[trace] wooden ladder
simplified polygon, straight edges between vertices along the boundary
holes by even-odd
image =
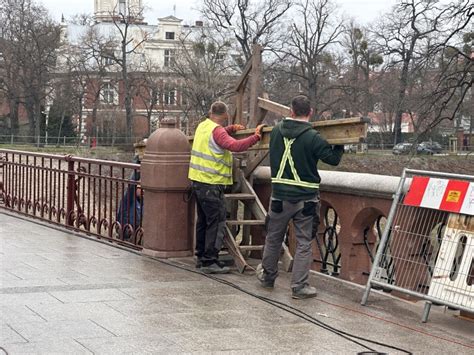
[[[224,237],[224,244],[228,252],[232,257],[240,273],[244,273],[246,269],[256,270],[248,264],[244,255],[254,251],[263,251],[264,245],[256,245],[252,243],[250,236],[250,226],[264,226],[267,212],[260,201],[251,184],[247,179],[242,171],[239,171],[239,181],[240,191],[225,195],[226,199],[231,203],[235,212],[233,217],[237,217],[236,219],[230,219],[226,221],[226,227]],[[292,266],[293,259],[287,247],[284,243],[282,244],[283,252],[281,259],[285,270],[290,271]],[[245,205],[244,219],[238,219],[237,211],[239,201]],[[237,230],[236,226],[241,226],[243,237],[239,245],[236,240]]]

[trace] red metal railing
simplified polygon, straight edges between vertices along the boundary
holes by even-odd
[[[140,187],[140,165],[85,158],[0,149],[0,208],[30,216],[102,238],[135,248],[140,249],[143,235],[142,221],[143,213],[143,193]]]

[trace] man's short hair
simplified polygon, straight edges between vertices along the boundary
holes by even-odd
[[[298,95],[292,99],[291,106],[292,110],[296,117],[305,117],[310,115],[311,111],[311,105],[309,100],[307,96],[302,95]]]
[[[210,114],[220,116],[228,112],[228,108],[226,104],[225,103],[220,101],[216,101],[211,105]]]

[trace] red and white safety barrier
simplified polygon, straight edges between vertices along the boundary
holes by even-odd
[[[418,176],[414,176],[411,183],[409,190],[404,199],[403,203],[406,205],[429,208],[467,215],[474,215],[474,182],[463,181],[459,180],[451,180]]]

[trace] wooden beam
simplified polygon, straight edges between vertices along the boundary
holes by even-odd
[[[350,144],[357,144],[366,140],[367,134],[367,120],[357,116],[356,118],[352,118],[312,122],[313,129],[317,130],[323,138],[327,140],[329,144],[339,145]],[[273,128],[274,127],[264,127],[261,141],[250,149],[255,150],[268,149],[268,145],[270,140],[270,134]],[[233,135],[235,139],[242,139],[254,134],[254,129],[245,129],[247,130],[238,131]]]
[[[235,92],[239,92],[242,88],[244,88],[249,75],[251,70],[252,70],[252,60],[249,60],[246,65],[234,89]]]
[[[254,269],[248,265],[240,251],[239,247],[233,238],[232,233],[227,226],[225,228],[224,239],[223,241],[225,246],[228,250],[229,254],[233,257],[235,264],[240,273],[244,273],[247,268]]]
[[[250,104],[249,113],[250,117],[247,126],[250,127],[256,127],[259,123],[263,121],[264,113],[263,116],[260,108],[258,104],[258,99],[262,92],[262,48],[259,44],[254,44],[252,48],[252,67],[250,81]]]
[[[249,177],[256,168],[261,164],[264,159],[268,156],[269,152],[268,150],[260,150],[254,157],[248,158],[247,165],[243,170],[244,172],[245,177]]]
[[[258,98],[258,103],[259,107],[266,110],[280,115],[284,117],[289,117],[290,115],[290,108],[286,106],[279,104],[264,98]]]
[[[238,124],[242,124],[243,118],[243,105],[244,99],[245,87],[241,87],[237,93],[236,100],[236,113],[234,123]]]
[[[361,117],[357,117],[353,118],[339,119],[312,122],[312,127],[317,130],[324,139],[328,141],[329,144],[337,145],[352,144],[357,144],[365,141],[367,136],[367,128],[368,120]],[[248,150],[263,150],[268,149],[270,138],[270,133],[274,127],[263,127],[262,139],[258,143]],[[255,131],[254,129],[247,129],[234,133],[232,136],[236,139],[242,139],[253,135]],[[191,143],[194,137],[189,137]]]

